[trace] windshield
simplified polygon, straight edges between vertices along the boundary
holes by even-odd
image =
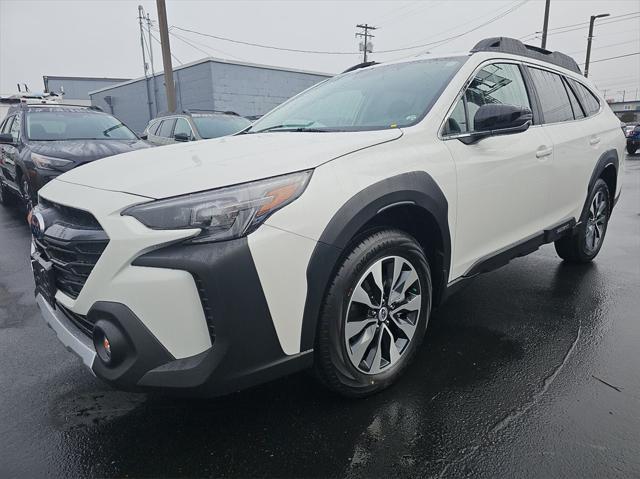
[[[205,139],[215,138],[236,133],[250,125],[252,123],[247,119],[242,117],[230,115],[194,115],[192,118],[201,137]]]
[[[248,132],[295,130],[300,131],[344,131],[386,129],[413,125],[424,117],[449,81],[468,57],[450,57],[415,61],[363,69],[335,77],[320,84],[280,106],[255,123]]]
[[[137,138],[134,133],[118,120],[111,115],[82,109],[51,110],[29,111],[26,118],[27,135],[29,139],[36,141],[73,140],[88,140],[92,139],[107,140],[132,140]]]

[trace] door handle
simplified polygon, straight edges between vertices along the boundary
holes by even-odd
[[[550,147],[544,148],[546,147],[540,147],[536,152],[536,156],[537,158],[541,158],[546,157],[551,155],[553,151],[554,150]]]
[[[598,137],[594,137],[589,140],[590,145],[596,145],[602,140]]]

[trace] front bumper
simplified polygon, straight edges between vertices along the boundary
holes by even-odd
[[[39,193],[47,202],[77,208],[78,198],[82,199],[82,209],[92,214],[110,239],[75,299],[58,290],[50,306],[41,296],[38,300],[45,318],[66,346],[78,354],[95,375],[121,389],[159,388],[199,395],[217,395],[244,388],[310,366],[313,351],[299,352],[299,325],[275,308],[277,319],[272,317],[253,256],[257,250],[262,274],[277,274],[281,284],[291,292],[291,283],[302,283],[297,277],[285,281],[287,268],[295,267],[301,270],[298,274],[304,282],[304,262],[285,262],[293,248],[311,250],[315,242],[266,226],[255,233],[251,250],[247,238],[212,244],[188,245],[181,241],[195,233],[189,230],[169,231],[150,230],[133,218],[121,215],[121,210],[149,199],[128,194],[95,189],[54,179]],[[101,339],[96,331],[107,334],[119,359],[110,365],[105,362]],[[283,245],[279,253],[274,245]],[[76,327],[70,317],[85,330]]]
[[[58,338],[67,349],[73,352],[80,357],[85,366],[92,370],[96,356],[96,352],[91,340],[78,329],[59,309],[57,310],[47,303],[41,294],[37,294],[36,298],[36,302],[47,325],[54,331]]]

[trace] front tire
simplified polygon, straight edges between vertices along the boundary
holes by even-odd
[[[397,379],[412,360],[424,336],[432,304],[432,286],[429,264],[424,252],[415,239],[400,230],[383,230],[359,239],[352,245],[337,271],[326,295],[320,315],[315,348],[315,370],[321,382],[334,391],[349,397],[363,397],[377,392],[389,386]]]
[[[611,196],[606,182],[599,178],[594,185],[589,196],[588,208],[581,219],[581,223],[572,234],[555,242],[555,248],[558,255],[567,262],[580,263],[586,263],[592,261],[598,254],[603,244],[611,211]]]

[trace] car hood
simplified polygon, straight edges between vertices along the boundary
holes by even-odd
[[[144,151],[136,151],[119,155],[72,170],[59,177],[58,180],[106,190],[123,192],[156,199],[169,197],[221,187],[312,168],[351,152],[400,138],[403,132],[398,129],[380,131],[315,133],[303,132],[277,132],[257,134],[246,134],[160,147]]]
[[[76,166],[82,164],[107,157],[123,153],[141,149],[150,148],[150,144],[138,139],[133,140],[71,140],[49,141],[34,141],[30,142],[30,148],[32,152],[44,155],[73,161]]]

